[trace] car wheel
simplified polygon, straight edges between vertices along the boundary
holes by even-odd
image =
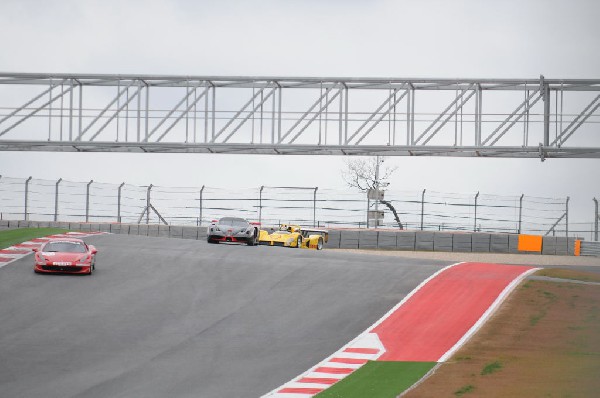
[[[299,236],[298,235],[296,248],[301,248],[302,244],[302,238],[303,237]]]
[[[93,273],[93,265],[90,264],[89,273],[87,274],[91,276]]]
[[[208,237],[207,240],[208,243],[213,244],[217,243],[219,242],[210,238],[212,237]]]
[[[323,248],[323,239],[319,238],[318,241],[317,246],[317,250],[322,250]]]
[[[256,244],[256,237],[254,236],[250,237],[249,237],[247,241],[247,245],[250,246],[255,246]]]

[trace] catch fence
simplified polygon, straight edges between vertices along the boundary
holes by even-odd
[[[334,189],[319,187],[280,187],[264,186],[252,188],[229,189],[204,186],[192,187],[141,186],[126,183],[114,184],[93,181],[77,182],[62,180],[25,179],[2,176],[0,180],[0,218],[16,220],[90,222],[110,222],[206,226],[211,220],[226,216],[239,216],[268,225],[288,223],[310,226],[350,228],[367,228],[367,210],[374,210],[376,205],[366,194],[348,189]],[[404,229],[419,230],[521,233],[554,236],[577,236],[597,240],[597,211],[593,222],[569,222],[569,198],[553,198],[518,195],[497,195],[481,193],[452,193],[427,190],[385,190],[385,199],[394,207]],[[378,209],[384,211],[383,228],[400,228],[391,210],[382,203],[377,203]]]

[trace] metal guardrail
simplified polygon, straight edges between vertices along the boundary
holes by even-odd
[[[600,242],[596,241],[582,241],[581,244],[581,250],[580,255],[583,256],[595,256],[600,257]]]

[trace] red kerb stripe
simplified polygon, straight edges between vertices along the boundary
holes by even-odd
[[[0,254],[26,254],[32,252],[29,250],[14,250],[2,249],[4,250],[0,250]]]
[[[346,368],[326,367],[320,367],[316,369],[315,368],[314,372],[322,373],[337,374],[348,374],[352,373],[355,369],[350,368]]]
[[[343,351],[345,352],[352,353],[371,354],[376,354],[380,352],[380,350],[379,349],[367,348],[348,348]]]
[[[299,380],[297,381],[300,383],[311,383],[326,384],[330,385],[334,384],[339,381],[339,379],[333,378],[314,378],[306,377]]]
[[[311,395],[317,394],[324,390],[325,389],[319,388],[285,388],[278,391],[278,393],[304,394]]]
[[[330,362],[340,363],[351,364],[364,364],[368,362],[368,360],[367,359],[347,358],[334,358],[329,361]]]

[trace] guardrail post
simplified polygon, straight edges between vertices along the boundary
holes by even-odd
[[[314,188],[313,207],[313,227],[316,227],[316,209],[317,193],[318,187],[316,187]]]
[[[86,190],[86,212],[85,219],[86,223],[89,222],[89,203],[90,189],[90,185],[94,182],[91,179],[89,183],[87,183]]]
[[[473,231],[476,232],[477,228],[477,207],[479,192],[477,192],[476,196],[475,194],[474,212],[474,226]]]
[[[200,191],[199,198],[199,219],[198,226],[202,226],[203,208],[203,192],[205,188],[205,186],[203,185]]]
[[[261,186],[259,192],[259,218],[258,222],[261,223],[262,223],[262,194],[264,187],[265,186]]]
[[[31,175],[25,182],[24,207],[24,220],[27,221],[28,219],[28,204],[29,184],[32,179]]]
[[[125,182],[123,182],[118,188],[118,194],[117,213],[117,222],[120,223],[122,222],[121,211],[121,197],[122,189],[125,184]]]
[[[59,185],[62,180],[62,178],[59,178],[56,183],[55,188],[55,205],[54,218],[54,222],[56,222],[58,218],[58,213],[59,193]]]
[[[426,189],[423,189],[422,193],[421,210],[421,222],[420,229],[423,230],[424,226],[424,200]]]
[[[599,240],[599,221],[600,217],[599,213],[598,200],[595,198],[593,198],[593,200],[595,204],[595,218],[594,216],[595,227],[594,232],[595,230],[594,236],[594,240],[597,241]]]
[[[519,211],[518,230],[518,234],[521,234],[522,228],[522,206],[524,195],[523,193],[520,197],[519,204]]]

